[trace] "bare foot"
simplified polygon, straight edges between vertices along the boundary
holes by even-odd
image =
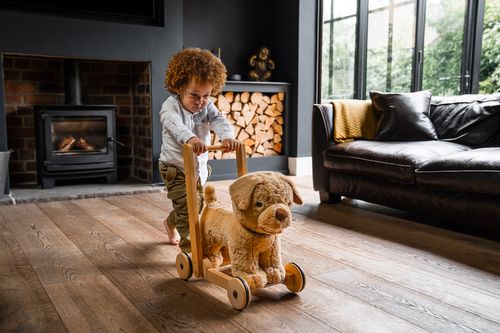
[[[170,244],[173,245],[178,245],[180,241],[180,236],[177,230],[174,228],[169,227],[167,223],[167,221],[165,218],[164,223],[166,229]]]

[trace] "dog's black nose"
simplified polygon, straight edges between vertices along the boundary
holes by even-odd
[[[277,210],[276,208],[275,216],[277,220],[282,221],[288,217],[288,211],[283,208],[278,208]]]

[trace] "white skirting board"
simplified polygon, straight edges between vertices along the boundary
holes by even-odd
[[[290,175],[297,176],[312,175],[312,157],[289,157],[288,159],[288,163]]]

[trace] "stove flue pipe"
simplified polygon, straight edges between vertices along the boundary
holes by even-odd
[[[64,80],[65,92],[65,105],[82,105],[81,94],[80,72],[79,69],[79,61],[75,59],[64,59],[64,74],[65,82]]]

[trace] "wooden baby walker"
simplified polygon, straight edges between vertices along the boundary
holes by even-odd
[[[212,267],[209,258],[203,258],[201,228],[198,210],[196,173],[195,168],[195,155],[191,144],[185,144],[183,153],[186,184],[186,190],[192,253],[183,252],[178,254],[176,258],[176,266],[179,276],[183,280],[189,280],[193,274],[198,278],[203,278],[227,290],[228,297],[231,304],[235,309],[242,310],[246,308],[249,304],[251,299],[251,291],[246,281],[241,277],[230,275],[230,265],[223,266],[216,268]],[[305,285],[305,275],[301,268],[295,263],[286,263],[285,268],[286,276],[283,283],[291,292],[296,293],[302,291]],[[239,178],[247,173],[245,145],[241,144],[241,149],[236,151],[237,172]],[[220,150],[224,150],[224,146],[220,145],[208,146],[208,151]]]

